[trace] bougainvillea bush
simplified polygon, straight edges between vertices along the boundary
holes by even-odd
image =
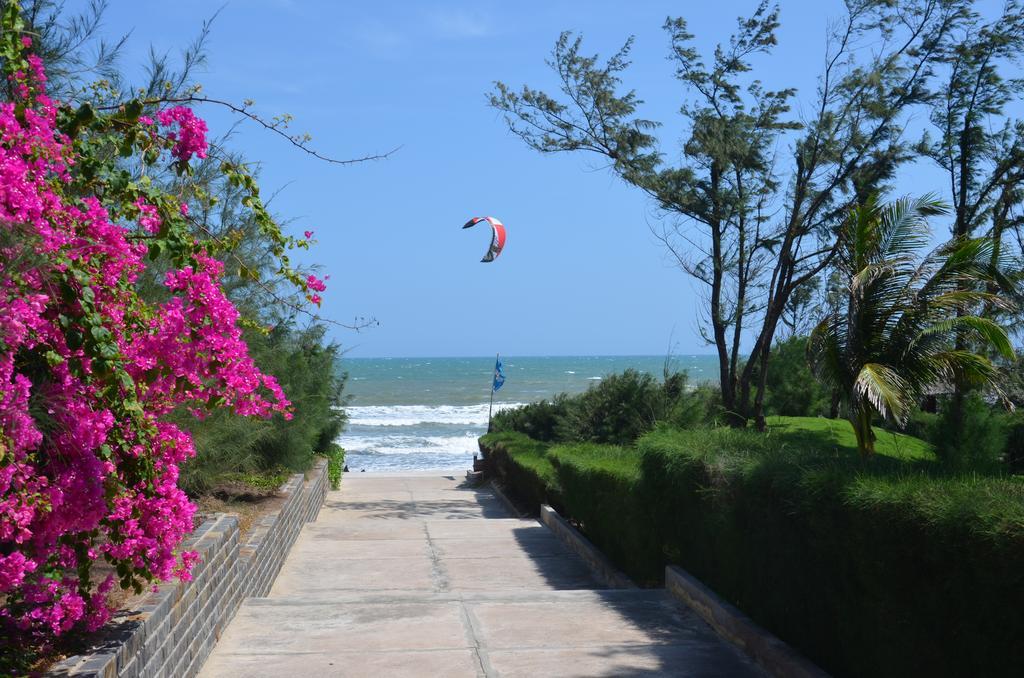
[[[170,413],[185,410],[197,417],[219,407],[258,417],[289,413],[290,405],[275,380],[259,370],[250,357],[239,327],[239,313],[224,293],[218,240],[198,238],[183,199],[147,178],[170,167],[188,186],[189,163],[208,154],[205,123],[190,109],[165,102],[133,100],[109,108],[48,99],[44,64],[34,55],[16,3],[7,2],[0,27],[0,59],[15,96],[0,105],[0,609],[0,644],[21,639],[46,640],[75,629],[95,629],[108,618],[107,593],[114,585],[137,590],[173,576],[187,578],[197,555],[176,549],[193,526],[194,507],[178,486],[179,466],[194,453],[191,437],[167,420]],[[220,168],[228,180],[248,190],[247,207],[275,245],[281,274],[317,304],[323,283],[291,269],[283,252],[298,242],[282,234],[260,202],[255,182],[242,168],[225,162]],[[158,301],[140,296],[137,283],[143,275],[159,275],[164,289]]]

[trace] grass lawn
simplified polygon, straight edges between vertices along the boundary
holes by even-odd
[[[784,417],[775,416],[766,418],[770,436],[779,436],[786,442],[818,448],[823,453],[831,452],[857,454],[856,439],[850,422],[844,419],[830,419],[819,417]],[[930,444],[917,438],[875,427],[876,454],[896,459],[914,461],[935,461],[935,455]]]

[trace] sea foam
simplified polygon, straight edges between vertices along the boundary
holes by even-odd
[[[436,406],[420,405],[356,406],[346,408],[350,426],[418,426],[430,424],[439,424],[469,426],[487,426],[488,403],[462,406],[450,405],[440,405]],[[496,403],[493,410],[495,413],[504,409],[518,407],[522,403]]]
[[[347,451],[369,455],[417,455],[415,454],[466,456],[478,451],[477,434],[471,433],[457,436],[407,436],[397,435],[367,436],[355,435],[343,436],[340,442]]]

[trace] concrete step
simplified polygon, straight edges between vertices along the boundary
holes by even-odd
[[[749,660],[714,634],[694,613],[661,590],[578,590],[570,591],[507,591],[384,594],[350,593],[328,599],[310,595],[248,600],[241,608],[202,676],[294,676],[305,675],[370,676],[379,671],[389,671],[383,675],[592,676],[652,675],[709,676],[754,676],[763,675]]]
[[[354,520],[348,515],[330,522],[322,514],[320,520],[303,531],[275,583],[271,596],[286,596],[297,593],[331,594],[366,590],[424,592],[500,590],[552,590],[605,588],[584,560],[567,549],[549,529],[534,520],[509,519],[441,520],[370,519]]]
[[[331,594],[329,601],[325,601],[321,594],[300,594],[246,599],[241,607],[271,607],[323,602],[334,604],[364,603],[371,604],[385,604],[404,601],[425,602],[447,602],[456,601],[479,602],[549,602],[554,603],[587,601],[614,603],[618,601],[679,605],[678,601],[663,588],[655,589],[599,589],[551,590],[513,590],[491,589],[472,591],[465,590],[441,592],[403,590],[397,593],[390,591],[340,591]],[[680,609],[689,610],[684,604]]]

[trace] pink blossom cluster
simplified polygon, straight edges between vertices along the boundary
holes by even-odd
[[[97,584],[83,575],[93,561],[104,560],[148,581],[187,576],[197,554],[176,550],[192,528],[195,508],[177,485],[180,464],[195,453],[190,436],[162,418],[178,406],[201,412],[216,403],[247,415],[287,414],[289,404],[274,378],[262,374],[250,358],[238,327],[238,312],[223,293],[221,263],[197,251],[190,264],[165,274],[169,300],[157,305],[139,298],[134,286],[146,265],[146,240],[125,224],[134,219],[144,234],[156,234],[166,220],[183,218],[176,208],[168,215],[143,198],[119,202],[74,191],[76,159],[74,144],[56,129],[57,105],[46,96],[42,63],[29,55],[30,72],[12,75],[21,106],[0,102],[0,600],[0,634],[59,635],[80,624],[94,629],[108,618],[106,594],[114,583],[112,576]],[[158,113],[162,125],[179,124],[172,155],[180,161],[206,154],[205,124],[185,108]]]
[[[310,274],[307,278],[307,286],[314,291],[321,292],[326,290],[326,285],[324,281],[318,278],[314,275]]]
[[[326,290],[326,283],[314,275],[310,274],[306,280],[307,288],[316,292],[322,292]],[[321,303],[322,299],[319,294],[313,293],[308,297],[311,302],[318,305]]]
[[[286,418],[292,416],[280,406],[286,399],[278,383],[272,376],[261,373],[249,356],[238,325],[239,313],[225,295],[220,283],[224,264],[203,254],[197,254],[195,267],[190,266],[166,273],[165,286],[178,294],[162,305],[149,324],[149,330],[125,346],[132,376],[139,380],[156,369],[156,375],[149,381],[146,399],[149,409],[159,416],[179,405],[188,404],[199,410],[213,398],[223,398],[223,404],[244,415],[269,416],[276,411],[283,411]],[[263,392],[270,392],[273,401],[264,399]]]
[[[154,206],[147,203],[144,199],[140,197],[136,200],[135,205],[139,211],[138,223],[147,233],[154,234],[158,232],[162,224],[162,220],[159,215],[159,210]]]
[[[179,131],[167,133],[167,137],[176,142],[171,154],[186,164],[194,154],[201,159],[206,158],[207,150],[206,134],[207,128],[205,121],[195,116],[192,110],[181,106],[158,112],[157,119],[162,126],[170,126],[176,123]]]

